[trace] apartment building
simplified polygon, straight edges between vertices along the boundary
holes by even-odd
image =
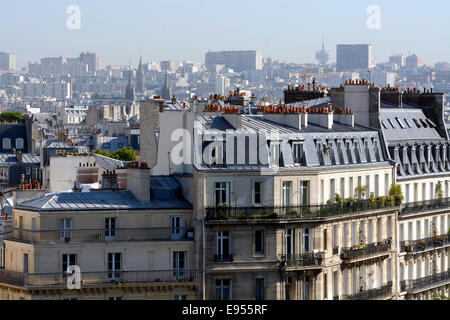
[[[99,191],[49,194],[39,199],[24,202],[14,208],[14,222],[4,236],[4,269],[0,269],[0,299],[51,300],[78,299],[196,299],[199,282],[197,271],[194,267],[194,245],[191,227],[192,205],[181,196],[179,183],[172,177],[150,177],[150,170],[142,166],[128,169],[128,190],[117,189],[117,177],[111,174],[104,176],[106,188]],[[79,277],[68,268],[77,265],[80,269]],[[80,287],[72,289],[77,283],[80,279]]]
[[[415,88],[402,92],[397,88],[377,88],[365,81],[350,82],[340,88],[331,90],[332,99],[335,105],[343,105],[356,108],[359,122],[366,126],[378,129],[381,133],[388,158],[395,162],[394,180],[401,188],[405,204],[399,209],[397,227],[398,239],[398,263],[396,267],[398,275],[398,299],[430,299],[435,295],[449,295],[449,263],[448,234],[450,210],[448,209],[449,185],[449,165],[448,154],[449,138],[445,127],[444,116],[445,95],[431,91],[418,92]]]
[[[396,259],[396,205],[381,204],[373,199],[387,195],[393,180],[393,163],[387,160],[378,131],[355,125],[351,110],[335,110],[330,106],[317,106],[311,101],[291,105],[263,108],[255,115],[245,114],[246,107],[228,106],[221,99],[188,103],[177,101],[151,100],[141,104],[141,130],[149,130],[141,135],[142,145],[149,146],[148,154],[141,151],[141,157],[151,164],[153,174],[175,174],[182,178],[183,193],[194,205],[194,214],[198,268],[202,271],[202,294],[199,299],[360,299],[366,298],[381,299],[393,298],[396,291],[396,276],[394,270]],[[179,152],[181,147],[187,146],[193,135],[193,152],[188,154],[180,152],[185,161],[177,161],[169,152]],[[241,142],[229,145],[228,136]],[[174,136],[170,134],[178,128],[185,129]],[[336,193],[345,200],[336,204]],[[308,104],[309,113],[302,103]]]

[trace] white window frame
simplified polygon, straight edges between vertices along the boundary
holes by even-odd
[[[117,281],[121,279],[121,273],[123,265],[123,257],[122,253],[107,253],[107,260],[108,280],[111,281]],[[116,269],[117,257],[119,257],[119,269]],[[113,268],[110,268],[110,262],[111,263],[111,267]]]
[[[286,207],[291,206],[292,204],[291,199],[292,181],[283,181],[282,184],[282,196],[283,206]]]
[[[23,150],[24,148],[24,139],[22,138],[16,138],[15,143],[16,149],[19,150]]]
[[[105,241],[113,241],[117,239],[117,235],[118,219],[115,217],[109,217],[105,218]]]
[[[299,200],[299,204],[302,206],[308,206],[310,203],[310,181],[304,180],[306,181],[300,181],[299,184],[300,191],[299,194],[300,199]],[[305,195],[305,189],[306,190],[306,197]]]
[[[231,244],[232,244],[231,239],[231,232],[227,230],[218,230],[216,234],[216,255],[221,257],[225,259],[231,257],[232,253],[232,249]],[[224,242],[227,241],[228,239],[228,252],[229,253],[224,253]],[[228,235],[223,234],[228,232]],[[227,258],[225,255],[227,254]]]
[[[214,196],[215,204],[216,206],[223,203],[230,205],[230,182],[215,182],[214,185]],[[221,199],[217,199],[217,191],[221,191],[220,192],[219,194]],[[225,199],[222,198],[222,191],[225,191]]]
[[[182,280],[186,278],[187,261],[187,257],[188,257],[187,251],[174,251],[172,252],[173,274],[173,280]]]
[[[271,142],[270,145],[271,164],[272,167],[279,167],[280,165],[281,151],[280,153],[281,148],[280,147],[280,142]]]
[[[215,299],[217,300],[232,300],[232,280],[230,279],[216,279],[215,288]],[[228,299],[224,299],[224,289],[228,289],[229,295],[227,298]],[[217,289],[221,290],[220,291],[220,297],[217,296]],[[225,285],[224,281],[229,281],[229,285]],[[220,284],[218,286],[217,284],[218,280]]]
[[[72,237],[72,219],[70,218],[62,218],[64,219],[60,219],[60,240],[62,241],[66,241],[64,240],[68,239],[70,240]]]
[[[303,142],[294,142],[292,143],[294,163],[295,166],[299,166],[302,164],[303,156],[303,151],[304,149]]]
[[[10,150],[11,148],[11,139],[9,138],[4,138],[2,141],[2,148],[5,150]]]
[[[210,160],[211,167],[212,166],[221,166],[225,163],[224,162],[223,144],[214,143],[214,144],[211,149]]]

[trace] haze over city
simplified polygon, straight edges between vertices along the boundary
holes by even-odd
[[[103,65],[138,63],[138,56],[142,54],[144,61],[157,61],[174,59],[204,62],[204,52],[211,50],[262,50],[264,56],[296,63],[314,62],[314,52],[321,48],[322,36],[325,36],[326,47],[335,59],[335,46],[339,43],[371,43],[374,47],[374,57],[379,61],[384,61],[393,53],[415,53],[422,56],[425,64],[430,65],[445,59],[450,52],[450,42],[444,38],[450,28],[450,20],[447,16],[450,6],[449,1],[439,1],[439,10],[418,0],[408,1],[358,1],[352,0],[343,2],[335,1],[277,1],[276,5],[271,1],[205,1],[199,0],[143,1],[139,0],[119,1],[55,1],[51,0],[33,1],[18,0],[3,3],[0,13],[0,36],[1,50],[16,53],[18,68],[26,67],[29,61],[34,62],[45,56],[74,56],[83,50],[95,52],[103,58]],[[78,31],[66,29],[67,7],[73,3],[81,8],[81,27]],[[371,5],[378,5],[381,9],[381,29],[371,30],[366,27],[367,14],[366,9]]]

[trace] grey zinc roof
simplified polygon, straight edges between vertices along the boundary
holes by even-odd
[[[0,165],[4,165],[8,164],[19,163],[19,162],[15,154],[0,154]],[[40,162],[40,158],[38,155],[30,154],[23,154],[22,157],[22,163],[29,164],[39,164]]]
[[[170,100],[168,100],[164,102],[164,110],[167,111],[181,111],[183,110],[183,106],[184,102],[186,105],[186,109],[189,110],[190,110],[190,104],[188,101],[182,100],[176,100],[176,102],[174,103]]]
[[[191,209],[192,205],[187,201],[181,198],[170,201],[156,201],[146,202],[138,200],[131,192],[127,191],[111,192],[113,191],[94,191],[83,193],[79,192],[63,193],[49,194],[38,199],[24,202],[16,206],[17,209],[42,212],[51,211],[77,211],[122,210],[137,210],[180,209]]]
[[[323,97],[325,98],[320,98],[309,100],[287,104],[286,105],[286,106],[303,107],[309,108],[321,106],[329,104],[333,103],[332,102],[331,97]]]
[[[64,142],[54,141],[51,141],[47,142],[46,148],[64,149],[67,149],[72,148],[74,147],[69,144]]]
[[[379,118],[382,131],[385,138],[388,143],[391,142],[412,141],[416,140],[420,141],[431,140],[441,140],[443,139],[435,128],[430,126],[428,122],[432,121],[424,113],[422,109],[410,105],[404,104],[402,108],[392,106],[392,105],[382,102],[380,114]],[[428,127],[424,127],[420,120],[424,120]],[[416,121],[420,123],[421,129],[416,125]],[[397,118],[399,119],[401,123],[398,122]]]

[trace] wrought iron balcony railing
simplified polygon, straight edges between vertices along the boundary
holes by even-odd
[[[369,257],[381,253],[387,252],[391,250],[391,240],[387,240],[379,243],[373,243],[366,245],[362,245],[349,248],[342,248],[341,259],[344,260],[349,260],[356,259],[364,257]]]
[[[438,209],[442,209],[450,207],[450,198],[441,198],[443,199],[438,199],[428,200],[416,202],[407,203],[403,205],[401,211],[401,215],[406,215],[418,213],[424,211],[434,210]]]
[[[131,271],[115,271],[93,272],[81,272],[81,286],[92,286],[108,284],[137,284],[181,282],[199,282],[198,273],[196,269],[176,269],[172,270],[153,270]],[[17,286],[28,287],[52,287],[67,286],[68,278],[68,273],[24,273],[16,272],[0,269],[0,282]]]
[[[318,252],[316,253],[293,254],[279,255],[279,261],[281,267],[304,267],[321,266],[325,256],[324,252]]]
[[[344,300],[375,300],[385,298],[392,296],[392,287],[393,285],[392,280],[385,285],[379,288],[371,289],[362,291],[352,294],[346,294],[342,296],[343,301]]]
[[[441,247],[450,244],[450,238],[449,234],[445,234],[436,236],[432,237],[429,237],[417,240],[409,240],[400,242],[400,252],[405,252],[409,253],[418,252],[430,249]]]
[[[428,288],[432,288],[436,286],[448,284],[450,283],[450,268],[449,270],[439,273],[435,274],[421,278],[412,280],[404,280],[400,282],[401,291],[416,291],[427,290]]]
[[[385,203],[368,200],[359,200],[361,201],[337,203],[326,205],[289,206],[284,206],[240,207],[224,206],[220,207],[206,208],[205,210],[207,220],[235,220],[258,219],[287,219],[302,218],[306,219],[323,218],[349,214],[358,213],[386,208],[396,208],[396,206]]]
[[[76,229],[54,230],[44,230],[34,231],[16,228],[5,228],[4,239],[9,240],[34,244],[49,243],[96,242],[125,241],[153,241],[188,240],[187,233],[185,228],[173,229],[169,227],[165,228],[133,228],[127,229],[123,228],[111,229]]]

